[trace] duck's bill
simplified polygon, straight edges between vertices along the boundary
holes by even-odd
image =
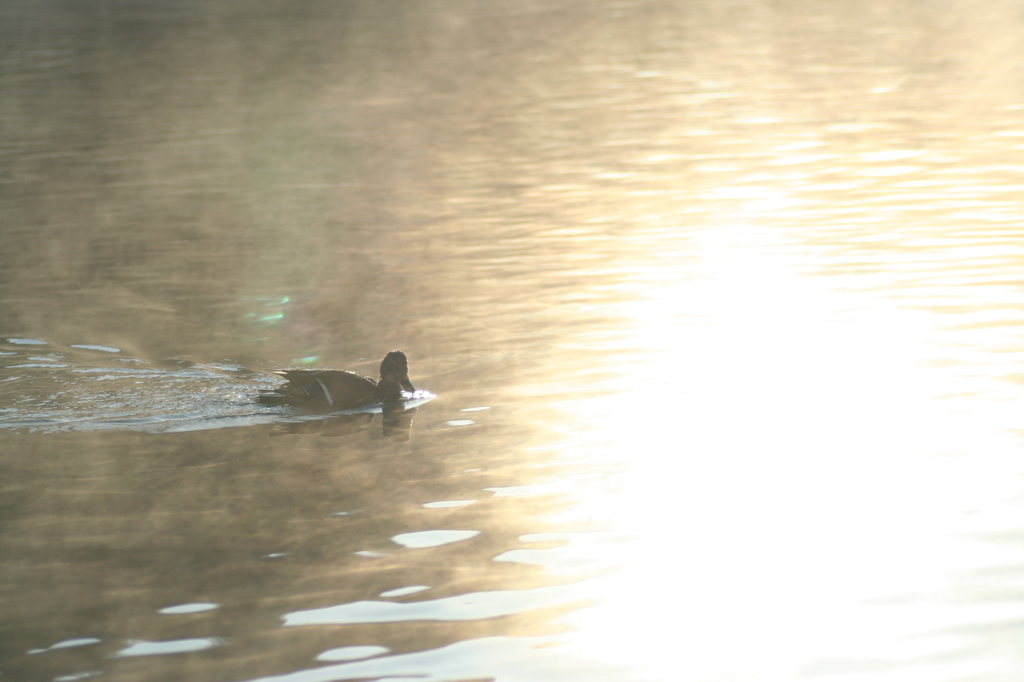
[[[400,380],[401,385],[404,390],[410,393],[417,391],[415,387],[408,378],[405,378]]]

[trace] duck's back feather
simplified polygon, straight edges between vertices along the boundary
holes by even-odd
[[[371,404],[377,401],[377,381],[350,371],[333,370],[290,369],[274,372],[287,380],[286,384],[276,389],[262,392],[258,399],[261,403],[276,404],[292,404],[338,410],[349,409]]]

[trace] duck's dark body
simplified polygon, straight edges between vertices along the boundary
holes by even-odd
[[[416,390],[408,376],[408,363],[405,355],[400,351],[391,351],[381,363],[381,377],[380,382],[350,371],[334,370],[292,369],[275,372],[288,382],[276,389],[262,391],[257,399],[260,403],[277,405],[286,404],[300,406],[308,409],[337,410],[352,409],[378,403],[389,403],[401,400],[403,390],[411,392]]]

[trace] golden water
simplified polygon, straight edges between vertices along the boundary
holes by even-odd
[[[996,682],[1020,679],[1024,519],[1022,441],[1024,282],[1024,94],[1019,77],[1022,20],[1012,2],[572,2],[551,3],[258,2],[239,4],[4,3],[0,8],[0,186],[0,666],[3,679],[222,680],[586,680]],[[297,364],[373,372],[392,347],[410,355],[413,382],[439,396],[417,410],[407,439],[383,437],[379,415],[360,431],[254,404],[272,369]]]

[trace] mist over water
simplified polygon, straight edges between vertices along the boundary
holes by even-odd
[[[12,680],[447,680],[1003,682],[1020,680],[1024,519],[1022,436],[1024,301],[1024,91],[1022,17],[1012,2],[511,2],[8,2],[0,4],[0,607],[0,677]],[[339,368],[373,376],[390,350],[406,352],[414,385],[430,394],[393,424],[386,414],[315,415],[255,402],[280,367]]]

